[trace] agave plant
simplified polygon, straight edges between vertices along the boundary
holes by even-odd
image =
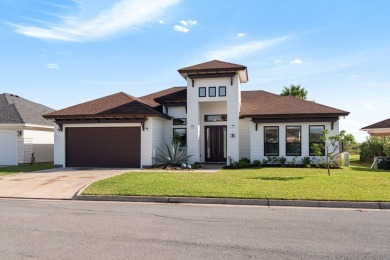
[[[166,149],[164,150],[160,148],[157,148],[158,152],[157,156],[153,158],[156,160],[157,164],[170,166],[177,165],[181,165],[182,163],[186,163],[187,159],[193,155],[186,156],[186,152],[187,148],[185,147],[181,147],[181,146],[180,142],[174,142],[170,145],[166,144]]]

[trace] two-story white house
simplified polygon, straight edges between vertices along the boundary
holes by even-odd
[[[186,86],[169,88],[149,95],[137,98],[122,92],[80,104],[44,115],[54,120],[57,126],[55,133],[55,164],[65,167],[138,167],[153,165],[156,149],[170,143],[173,138],[178,138],[188,147],[187,154],[192,156],[188,162],[230,163],[244,157],[254,160],[262,160],[269,156],[286,157],[288,162],[293,159],[298,160],[306,156],[314,156],[311,144],[321,142],[319,138],[324,129],[328,129],[332,135],[339,132],[339,119],[350,114],[348,112],[313,102],[290,97],[285,97],[261,90],[255,91],[241,91],[241,84],[248,82],[248,72],[246,66],[214,60],[177,70],[186,81]]]

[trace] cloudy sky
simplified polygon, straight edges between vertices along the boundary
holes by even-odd
[[[181,86],[186,83],[177,72],[179,68],[214,59],[247,65],[250,81],[242,86],[243,90],[261,89],[279,94],[282,88],[291,84],[299,84],[308,90],[310,100],[349,111],[351,115],[342,120],[341,127],[363,141],[366,135],[358,129],[364,126],[390,117],[390,1],[313,0],[239,0],[65,0],[0,0],[0,92],[12,93],[57,109],[121,91],[140,96],[172,86]]]

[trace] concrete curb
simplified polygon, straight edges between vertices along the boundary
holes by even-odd
[[[236,205],[246,205],[269,206],[307,207],[334,208],[350,208],[373,209],[390,209],[390,202],[361,202],[339,201],[321,201],[299,200],[283,200],[261,199],[245,199],[223,198],[212,198],[190,197],[180,197],[158,196],[101,196],[81,195],[80,193],[74,196],[74,200],[95,201],[107,201],[130,202],[143,202],[166,203],[178,203],[201,204],[213,204]]]

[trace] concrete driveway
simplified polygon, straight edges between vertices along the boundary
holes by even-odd
[[[67,168],[57,168],[53,169],[21,174],[2,176],[0,178],[0,197],[17,198],[35,198],[58,199],[71,199],[80,190],[87,185],[93,182],[130,171],[130,169],[117,169],[95,168],[91,169]]]

